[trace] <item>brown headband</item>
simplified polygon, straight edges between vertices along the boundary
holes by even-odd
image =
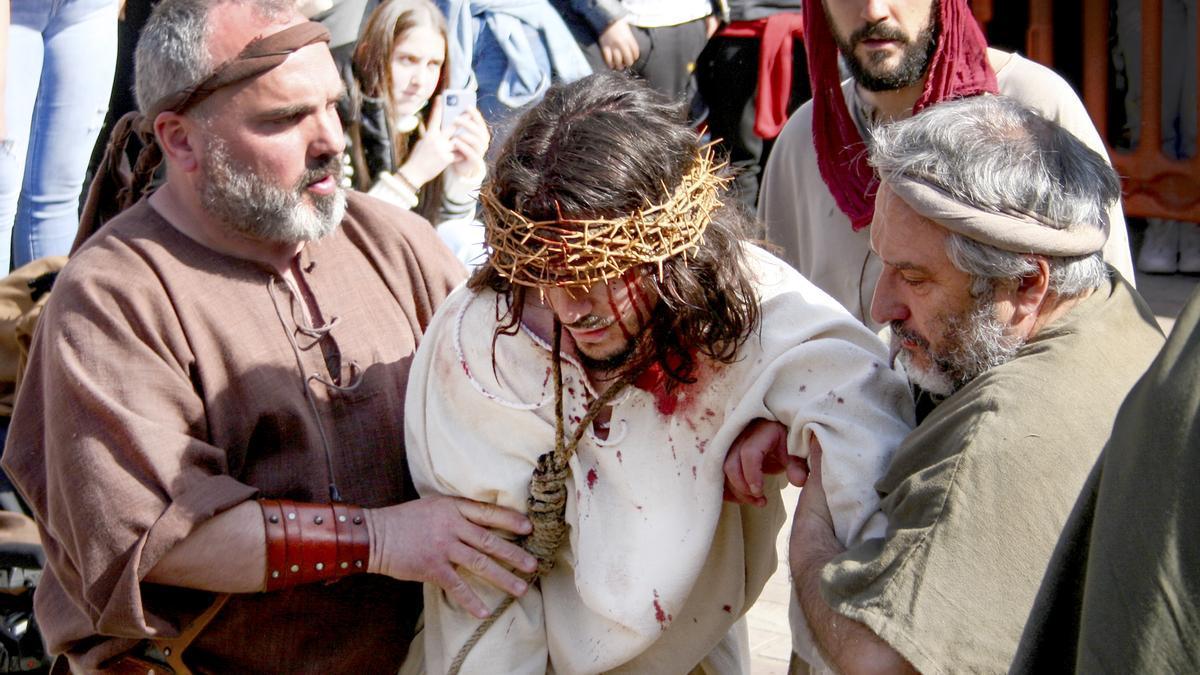
[[[318,42],[329,42],[331,38],[327,29],[321,23],[310,21],[281,30],[273,34],[257,38],[248,43],[238,55],[220,65],[208,77],[193,85],[162,98],[152,106],[146,114],[147,123],[151,125],[159,113],[167,111],[182,113],[205,99],[219,89],[260,75],[282,64],[291,53]]]
[[[153,122],[161,112],[184,113],[219,89],[259,76],[282,64],[290,54],[313,44],[330,41],[330,33],[321,23],[309,21],[251,40],[237,56],[217,66],[211,74],[200,81],[155,102],[144,115],[136,111],[128,113],[120,119],[111,134],[105,152],[89,190],[81,216],[79,228],[71,252],[75,252],[89,236],[105,222],[130,206],[147,193],[154,174],[163,158],[153,134]],[[121,161],[130,138],[135,132],[144,144],[130,174],[121,169]]]

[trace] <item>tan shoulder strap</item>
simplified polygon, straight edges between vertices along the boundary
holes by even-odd
[[[211,622],[231,597],[230,594],[222,594],[177,637],[168,639],[154,640],[154,644],[162,653],[167,663],[176,675],[191,675],[191,671],[183,661],[183,655],[185,651],[196,638]]]

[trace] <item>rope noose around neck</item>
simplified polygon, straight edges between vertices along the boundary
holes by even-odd
[[[553,568],[555,555],[566,536],[565,510],[567,495],[566,480],[570,471],[569,462],[586,430],[600,413],[633,379],[626,373],[617,379],[598,397],[590,403],[583,418],[573,432],[570,442],[566,442],[562,392],[561,347],[562,324],[555,316],[553,327],[552,350],[552,369],[555,392],[555,448],[539,456],[530,480],[528,506],[528,516],[532,524],[532,531],[520,541],[523,548],[537,558],[537,568],[533,573],[522,577],[530,585]],[[516,599],[510,595],[505,597],[487,618],[483,620],[460,649],[448,670],[448,675],[458,675],[466,658],[478,641]]]

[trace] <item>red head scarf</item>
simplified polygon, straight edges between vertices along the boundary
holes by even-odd
[[[876,180],[867,160],[866,147],[843,98],[837,60],[839,52],[825,15],[822,0],[807,0],[803,5],[806,33],[805,42],[813,94],[813,137],[821,175],[842,211],[847,215],[856,231],[869,225],[873,216]],[[940,0],[939,31],[938,43],[927,67],[927,77],[922,94],[914,106],[914,113],[936,102],[998,91],[996,77],[988,62],[986,41],[965,0]]]

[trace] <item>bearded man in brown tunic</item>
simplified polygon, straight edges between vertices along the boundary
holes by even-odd
[[[532,571],[534,559],[487,528],[525,533],[529,525],[519,514],[458,499],[417,499],[405,466],[402,417],[409,362],[436,306],[464,274],[425,221],[339,187],[343,134],[334,106],[342,91],[323,28],[296,15],[290,1],[164,0],[142,35],[137,54],[137,94],[143,115],[121,125],[153,139],[127,190],[98,195],[134,203],[81,243],[59,278],[41,320],[3,464],[36,514],[49,562],[34,602],[49,650],[66,655],[75,670],[266,672],[393,672],[405,657],[421,607],[420,581],[435,582],[476,615],[488,610],[460,579],[455,566],[468,566],[510,594],[526,587],[512,571]],[[160,156],[166,163],[166,181],[150,193],[144,186]],[[85,215],[103,217],[114,210],[93,205]]]

